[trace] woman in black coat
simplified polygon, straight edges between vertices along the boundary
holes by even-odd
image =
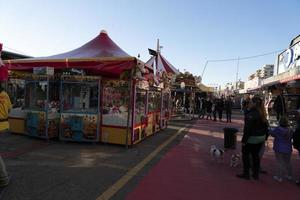
[[[263,107],[263,101],[258,97],[254,97],[250,100],[249,107],[249,112],[245,115],[244,132],[242,139],[242,152],[243,170],[242,174],[237,175],[237,177],[248,180],[250,179],[250,167],[252,170],[252,176],[255,180],[259,180],[260,159],[259,154],[261,148],[265,141],[266,136],[268,132],[268,125],[267,121]],[[252,168],[250,165],[250,154],[252,161]]]

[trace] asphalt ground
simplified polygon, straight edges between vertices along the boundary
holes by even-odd
[[[9,186],[4,191],[0,200],[59,200],[90,200],[99,199],[103,193],[108,191],[112,186],[132,169],[146,158],[152,153],[152,158],[142,165],[141,169],[131,176],[128,181],[117,191],[110,192],[111,199],[125,199],[126,195],[130,192],[137,186],[139,182],[158,161],[174,146],[180,142],[186,131],[178,132],[178,130],[191,125],[194,121],[183,121],[179,122],[171,122],[168,128],[157,133],[131,148],[127,149],[123,146],[102,144],[78,143],[54,141],[46,141],[25,136],[10,134],[4,134],[0,135],[0,152],[6,164],[7,169],[12,178]],[[158,152],[157,147],[164,145]]]

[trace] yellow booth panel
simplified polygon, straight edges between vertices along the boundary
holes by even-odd
[[[141,141],[146,138],[145,132],[145,128],[143,126],[139,126],[135,128],[134,131],[134,139],[133,143],[136,144],[140,142]]]
[[[10,118],[8,119],[10,127],[10,132],[15,133],[21,134],[25,134],[25,120],[20,118],[21,119],[15,118]]]
[[[118,144],[126,145],[126,134],[127,130],[126,128],[122,128],[106,127],[102,127],[101,130],[101,142],[105,143]],[[129,131],[128,138],[128,143],[130,146],[131,142],[131,135]]]

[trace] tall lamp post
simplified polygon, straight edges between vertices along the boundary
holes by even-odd
[[[185,102],[186,98],[185,89],[185,82],[182,81],[180,84],[180,87],[183,91],[183,103],[184,113],[185,111]]]

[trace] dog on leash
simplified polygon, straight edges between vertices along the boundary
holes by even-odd
[[[240,155],[238,154],[233,154],[231,157],[230,163],[230,167],[237,167],[239,165],[240,161]]]
[[[216,145],[212,145],[210,149],[210,152],[211,160],[214,160],[219,162],[223,161],[224,154],[224,150],[220,148],[219,149]]]

